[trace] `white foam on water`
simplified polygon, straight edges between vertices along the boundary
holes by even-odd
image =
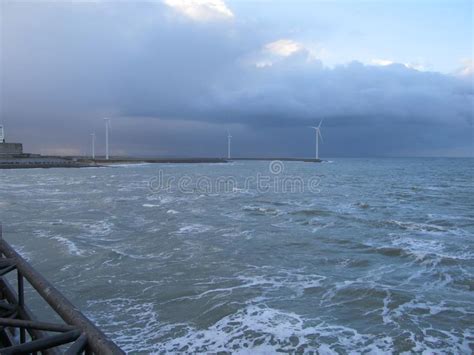
[[[472,329],[467,329],[462,332],[456,333],[453,331],[449,331],[451,332],[430,328],[426,329],[421,329],[423,336],[421,337],[415,333],[410,333],[410,340],[416,345],[411,349],[412,353],[423,354],[472,354],[474,346],[474,334]]]
[[[33,235],[40,238],[49,238],[51,237],[51,233],[48,231],[43,230],[39,229],[33,231]]]
[[[211,230],[213,228],[210,226],[196,223],[194,224],[185,225],[179,228],[175,233],[176,234],[198,234],[206,232]]]
[[[294,219],[290,218],[286,220],[278,223],[274,223],[270,225],[274,227],[277,228],[285,229],[289,228],[293,228],[293,220]]]
[[[235,313],[225,317],[206,329],[197,329],[192,326],[185,327],[185,335],[170,339],[161,344],[158,351],[169,353],[192,353],[228,351],[234,354],[251,354],[258,353],[271,354],[279,352],[300,353],[311,351],[319,351],[325,354],[337,354],[336,348],[342,347],[348,351],[359,352],[372,352],[389,351],[393,343],[391,337],[378,337],[361,334],[354,329],[348,327],[328,325],[322,322],[309,322],[296,313],[280,310],[263,305],[249,305]]]
[[[2,183],[2,188],[9,189],[7,190],[14,189],[20,189],[25,188],[30,189],[31,187],[31,185],[29,184],[22,184],[10,182],[6,183]]]
[[[53,239],[57,241],[64,246],[65,246],[68,251],[69,254],[72,255],[76,256],[80,256],[84,255],[84,251],[83,251],[72,241],[63,237],[59,236],[54,236],[50,238]]]
[[[140,196],[131,196],[127,197],[121,197],[116,200],[119,202],[136,201],[142,199],[142,197]]]
[[[80,256],[84,255],[84,251],[79,248],[73,241],[64,237],[58,235],[54,235],[48,231],[41,230],[37,230],[32,233],[36,236],[36,237],[50,239],[48,240],[54,240],[58,242],[64,247],[65,247],[68,253],[69,254],[75,256]]]
[[[284,288],[290,290],[297,296],[301,296],[306,289],[321,287],[322,283],[326,278],[325,276],[314,274],[309,274],[301,272],[283,271],[275,275],[238,276],[237,278],[245,283],[241,287],[260,287],[265,295],[269,292],[273,292],[278,291]]]
[[[107,236],[112,233],[114,227],[114,223],[108,220],[86,221],[82,222],[74,221],[67,221],[60,219],[52,222],[47,222],[48,224],[53,225],[58,225],[69,226],[80,229],[82,232],[81,234],[89,236]]]
[[[169,214],[178,214],[181,212],[171,209],[169,211],[168,209],[166,213]]]
[[[420,232],[435,234],[442,234],[448,232],[459,233],[458,228],[454,229],[453,228],[449,228],[432,223],[426,223],[407,221],[389,220],[388,223],[395,225],[403,229],[411,231]]]
[[[162,228],[158,226],[153,226],[149,228],[148,227],[146,231],[151,233],[155,233],[163,230],[162,229]]]
[[[392,318],[386,319],[392,321],[413,315],[414,318],[424,318],[436,315],[442,312],[453,312],[458,314],[458,317],[465,316],[470,318],[474,318],[474,311],[465,307],[461,306],[449,305],[445,300],[439,303],[435,303],[427,301],[424,301],[417,297],[411,300],[401,304],[387,313]]]
[[[333,211],[339,214],[352,214],[355,210],[359,210],[359,208],[352,203],[341,203],[334,207]]]
[[[250,306],[238,312],[222,319],[207,329],[199,330],[188,327],[186,335],[172,339],[163,345],[162,350],[168,352],[184,351],[188,353],[195,352],[213,352],[231,350],[238,354],[240,349],[244,351],[252,350],[256,350],[261,346],[268,350],[285,349],[292,348],[289,338],[295,335],[304,338],[303,321],[297,314],[283,312],[269,308],[254,306]]]
[[[211,298],[216,298],[226,294],[228,295],[243,289],[253,289],[261,295],[257,297],[259,301],[271,299],[273,294],[285,290],[289,294],[288,298],[293,298],[300,297],[308,289],[321,287],[322,283],[327,277],[315,274],[307,274],[301,271],[283,271],[270,275],[237,275],[231,278],[216,278],[207,283],[203,283],[195,284],[195,286],[207,286],[207,290],[191,296],[185,296],[171,300],[174,302],[188,300],[197,300],[208,297]],[[232,285],[228,286],[229,282]],[[224,284],[226,286],[219,286]]]
[[[164,196],[160,196],[160,198],[159,199],[162,204],[166,204],[175,202],[179,199],[178,198],[171,196],[168,195]]]
[[[245,221],[247,222],[252,219],[250,218],[249,218],[248,214],[241,212],[225,212],[221,214],[223,216],[231,219],[237,221]]]
[[[160,342],[159,338],[161,334],[160,329],[164,327],[159,323],[158,313],[155,310],[155,305],[150,302],[144,302],[127,298],[115,298],[111,299],[88,301],[86,315],[101,327],[105,329],[109,329],[109,333],[113,334],[113,338],[126,353],[140,351],[148,352],[153,351]]]
[[[390,290],[386,290],[386,295],[383,300],[382,317],[383,323],[386,324],[392,323],[393,321],[390,315],[391,310],[390,310],[389,306],[392,301],[391,294]]]
[[[385,274],[393,271],[393,266],[390,264],[371,269],[362,276],[358,278],[353,279],[343,280],[336,282],[333,281],[322,296],[320,301],[320,305],[329,306],[335,306],[329,302],[341,291],[346,290],[352,288],[365,290],[374,289],[380,289],[385,290],[385,287],[381,286],[380,280],[382,280]]]
[[[322,222],[322,219],[320,218],[311,218],[308,223],[313,228],[311,229],[312,233],[314,233],[322,229],[323,229],[334,226],[335,224],[335,222]]]
[[[146,200],[151,201],[159,201],[160,204],[180,203],[184,203],[188,204],[193,201],[198,200],[203,197],[206,197],[203,195],[192,194],[188,194],[185,196],[180,196],[168,194],[166,195],[159,193],[161,194],[155,193],[157,194],[152,194],[146,197]]]
[[[89,235],[97,237],[97,236],[106,237],[104,236],[109,236],[112,232],[114,227],[114,223],[107,220],[100,220],[90,223],[83,223],[81,227],[82,227],[85,232]]]
[[[160,207],[160,205],[154,204],[143,204],[142,206],[146,208],[149,208]]]
[[[236,237],[251,238],[254,232],[254,230],[238,230],[231,228],[228,229],[225,229],[218,231],[223,234],[221,235],[224,237],[229,237],[231,238]]]
[[[452,221],[450,220],[456,221],[463,220],[472,221],[470,222],[474,221],[474,217],[470,216],[463,215],[463,216],[447,214],[429,213],[428,212],[427,216],[432,219],[437,220],[445,220]]]
[[[105,249],[109,251],[111,251],[122,257],[134,259],[139,260],[164,260],[168,259],[173,255],[170,253],[165,252],[153,254],[149,253],[131,253],[129,250],[131,249],[126,247],[127,250],[125,251],[118,248],[111,247],[97,246],[98,248]],[[116,265],[120,265],[120,262],[119,264]]]
[[[418,261],[431,264],[433,263],[437,263],[443,258],[457,260],[474,260],[474,252],[470,251],[464,251],[460,250],[450,251],[447,250],[445,242],[441,240],[428,239],[424,238],[400,237],[396,237],[391,240],[392,245],[400,248],[412,256]],[[427,256],[433,256],[428,261]]]
[[[257,214],[266,215],[270,215],[275,216],[283,214],[283,212],[275,208],[264,207],[252,205],[247,205],[242,207],[242,210],[247,212],[251,212]]]
[[[437,328],[432,328],[425,325],[430,323],[432,318],[443,312],[456,313],[458,318],[471,319],[474,317],[474,312],[472,309],[462,306],[449,305],[444,301],[436,303],[425,301],[418,297],[416,297],[393,308],[391,304],[393,301],[391,292],[387,290],[387,294],[383,301],[382,316],[384,324],[401,329],[408,319],[415,324],[419,325],[418,329],[423,335],[421,338],[419,333],[416,334],[406,329],[403,330],[411,335],[409,337],[413,345],[411,352],[427,354],[438,353],[454,353],[471,354],[470,347],[474,345],[474,340],[472,330],[457,330],[453,328],[449,331]]]
[[[16,244],[12,244],[12,246],[18,254],[23,257],[26,261],[30,261],[33,259],[32,254],[31,252],[25,250],[25,246],[20,246]]]

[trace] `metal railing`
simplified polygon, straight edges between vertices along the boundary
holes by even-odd
[[[86,317],[50,283],[16,252],[2,237],[2,226],[0,223],[0,354],[20,354],[40,352],[45,355],[62,353],[71,354],[125,354],[122,350],[114,343]],[[62,319],[66,324],[39,322],[25,303],[24,283],[25,279]],[[5,275],[16,271],[16,290],[5,277]]]

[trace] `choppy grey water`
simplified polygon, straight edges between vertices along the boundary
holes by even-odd
[[[474,349],[474,198],[473,159],[336,159],[331,163],[318,164],[287,162],[283,171],[269,172],[266,162],[236,162],[229,164],[148,165],[82,169],[20,170],[0,171],[0,218],[4,225],[5,238],[121,346],[130,353],[231,351],[237,353],[310,352],[422,352],[471,353]],[[232,176],[238,184],[230,190],[203,191],[202,186],[180,192],[176,185],[165,191],[152,184],[161,173],[164,178],[185,176],[192,183],[202,176],[213,182],[220,176]],[[263,189],[255,184],[245,187],[242,181],[258,174],[271,177],[298,176],[305,180],[318,179],[318,190],[286,192]]]

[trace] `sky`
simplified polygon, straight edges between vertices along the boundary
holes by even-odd
[[[474,156],[474,83],[473,6],[471,1],[451,0],[385,1],[313,0],[231,0],[77,1],[24,1],[2,0],[0,6],[0,123],[4,125],[8,142],[23,142],[26,151],[44,154],[91,154],[91,133],[95,131],[97,152],[104,153],[104,117],[111,117],[110,141],[112,155],[221,157],[227,154],[227,132],[231,132],[233,155],[243,157],[308,157],[314,155],[314,126],[323,120],[320,157]]]

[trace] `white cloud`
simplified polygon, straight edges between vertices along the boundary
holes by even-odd
[[[395,63],[396,62],[390,61],[392,60],[382,59],[372,59],[371,62],[373,65],[384,66],[391,65]]]
[[[470,76],[474,75],[474,60],[472,59],[465,59],[462,61],[463,65],[458,71],[457,74],[464,77],[466,76]]]
[[[275,55],[286,57],[290,56],[305,49],[305,47],[300,43],[292,40],[286,39],[281,39],[276,41],[269,43],[264,46],[264,50],[269,52]]]
[[[391,60],[385,59],[372,59],[370,63],[373,65],[382,66],[386,66],[394,64],[399,64],[403,65],[407,68],[419,71],[423,71],[426,70],[426,66],[417,62],[406,63],[402,63]]]
[[[250,52],[242,56],[239,60],[246,66],[251,66],[262,69],[271,67],[283,61],[285,61],[293,55],[301,52],[308,54],[308,52],[304,45],[295,41],[287,39],[280,39],[266,44],[256,51]]]
[[[426,68],[423,64],[417,63],[404,63],[405,67],[419,71],[423,71],[427,69]]]
[[[163,0],[164,3],[183,15],[197,21],[202,22],[218,20],[225,20],[232,19],[234,16],[233,12],[229,9],[223,0]]]

